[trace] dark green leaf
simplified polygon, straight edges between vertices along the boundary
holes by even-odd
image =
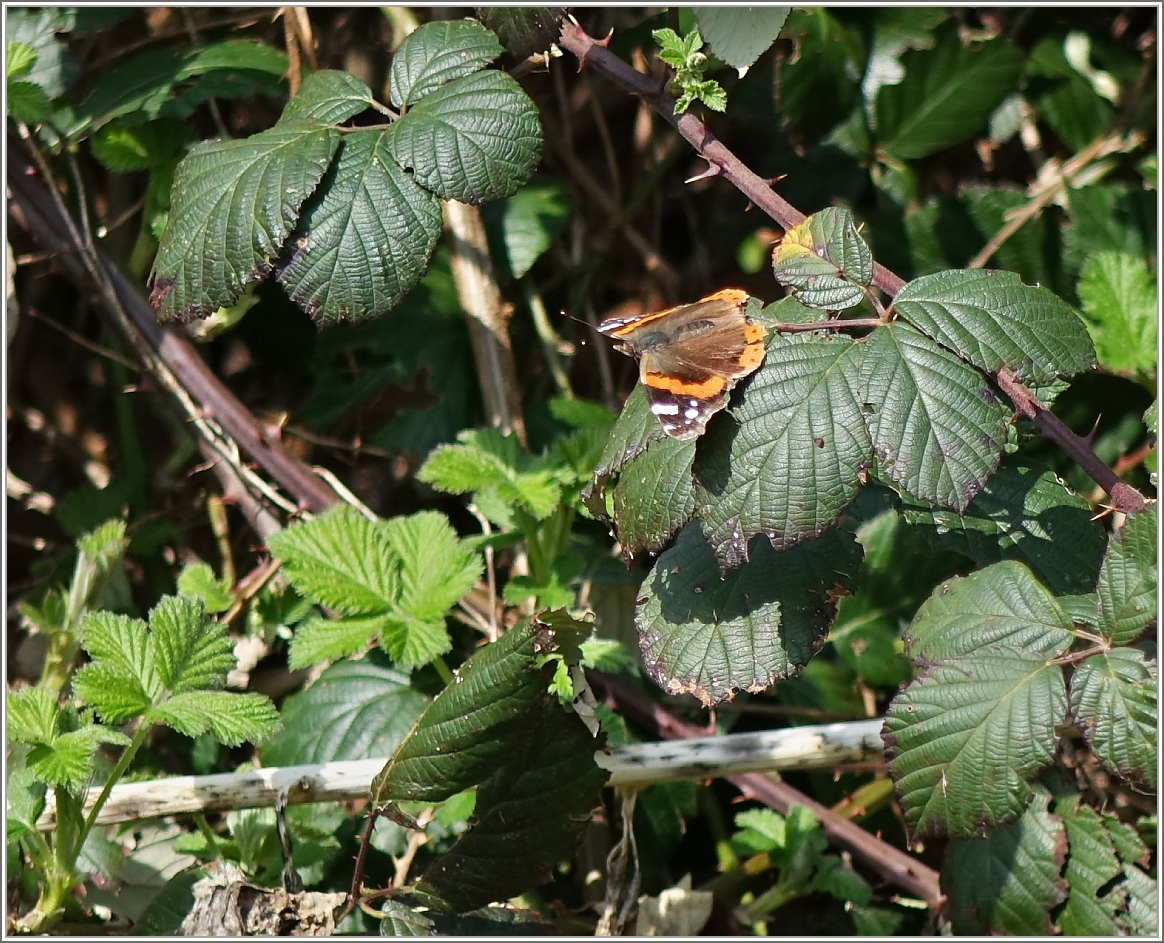
[[[178,934],[182,923],[193,908],[195,900],[192,886],[208,874],[205,868],[196,868],[179,873],[171,878],[151,901],[134,924],[131,933],[136,936],[173,936]]]
[[[248,284],[260,280],[270,269],[297,220],[301,205],[313,192],[326,171],[340,142],[337,132],[308,122],[273,128],[244,140],[199,145],[180,163],[171,192],[172,205],[155,264],[157,275],[150,300],[163,320],[204,316],[235,304]]]
[[[1101,567],[1097,589],[1100,617],[1100,630],[1116,644],[1127,644],[1137,639],[1142,631],[1157,618],[1157,567],[1156,563],[1157,523],[1155,508],[1128,516],[1123,529],[1112,535]]]
[[[310,74],[305,78],[297,93],[288,103],[278,122],[284,125],[303,120],[309,120],[326,125],[339,124],[369,108],[373,102],[373,95],[368,86],[350,73],[334,70],[323,70]]]
[[[563,184],[555,181],[541,184],[531,183],[506,200],[487,204],[482,211],[493,258],[499,263],[503,262],[510,276],[518,280],[528,272],[535,262],[549,247],[564,225],[572,210],[569,193]]]
[[[774,277],[780,282],[793,288],[797,300],[810,307],[840,310],[854,306],[863,300],[865,288],[872,278],[873,258],[867,245],[860,235],[851,215],[847,210],[829,207],[788,230],[773,252],[772,261]]]
[[[789,15],[783,34],[796,44],[796,54],[779,62],[779,111],[791,126],[812,135],[821,135],[835,126],[859,104],[861,97],[859,77],[864,70],[865,54],[856,30],[842,23],[838,15],[826,8],[795,10]]]
[[[398,167],[389,154],[398,124],[386,131],[366,130],[347,135],[326,180],[304,210],[289,258],[280,264],[278,278],[292,299],[313,317],[326,321],[355,320],[378,316],[393,308],[421,279],[442,228],[438,201]]]
[[[1022,53],[1017,47],[1000,38],[965,47],[953,22],[941,27],[937,47],[927,50],[910,50],[900,57],[906,75],[900,84],[883,86],[878,93],[875,106],[877,134],[885,149],[896,158],[907,160],[922,157],[963,140],[985,127],[987,117],[1006,96],[1016,90],[1023,63]]]
[[[659,421],[651,412],[641,385],[637,383],[627,398],[594,471],[595,480],[607,477],[643,452],[651,442],[664,438],[665,434]]]
[[[387,145],[399,165],[414,171],[416,182],[439,197],[474,204],[511,196],[526,182],[541,152],[542,134],[535,105],[511,76],[490,69],[450,81],[422,99],[392,126]]]
[[[959,551],[984,566],[1002,559],[1021,559],[1056,593],[1081,593],[1093,587],[1104,547],[1104,529],[1095,521],[1088,501],[1070,491],[1052,472],[1031,468],[1010,461],[1004,463],[962,514],[905,500],[902,513],[909,522],[920,529],[936,544]]]
[[[1018,276],[1005,271],[943,271],[908,283],[894,299],[894,310],[925,334],[986,373],[996,373],[1002,365],[1009,367],[1022,382],[1046,383],[1058,376],[1070,376],[1093,367],[1095,354],[1083,322],[1063,301],[1044,288],[1023,285]]]
[[[1144,783],[1153,790],[1157,787],[1158,751],[1157,666],[1136,649],[1115,648],[1108,652],[1092,656],[1077,667],[1072,677],[1070,691],[1072,716],[1100,760],[1107,768],[1136,783]]]
[[[392,60],[390,79],[391,103],[398,108],[410,107],[448,82],[478,71],[491,62],[504,51],[494,34],[473,20],[434,21],[421,25],[404,40]]]
[[[1116,886],[1102,896],[1099,891],[1122,872],[1111,838],[1099,814],[1089,807],[1080,804],[1078,794],[1055,802],[1055,810],[1062,818],[1068,839],[1069,851],[1064,876],[1070,891],[1066,905],[1058,916],[1058,925],[1062,933],[1073,936],[1116,935],[1120,932],[1116,916],[1123,903],[1122,889]]]
[[[424,871],[414,890],[419,898],[439,910],[465,912],[492,901],[508,899],[551,878],[551,866],[571,858],[583,836],[608,774],[594,762],[594,751],[599,745],[576,714],[566,712],[555,699],[544,699],[527,712],[517,741],[505,752],[503,765],[479,786],[474,819],[468,832]]]
[[[696,517],[701,520],[705,534],[726,568],[746,561],[748,543],[755,534],[764,534],[779,551],[825,532],[859,492],[861,472],[871,463],[871,448],[862,421],[861,405],[855,394],[863,350],[846,337],[801,334],[772,340],[765,364],[744,388],[734,392],[728,418],[717,418],[699,444],[694,469],[696,484]]]
[[[288,67],[286,54],[268,45],[250,40],[230,40],[208,47],[151,49],[122,62],[103,74],[88,97],[76,110],[76,123],[66,129],[69,136],[76,136],[121,116],[135,115],[148,119],[156,118],[169,106],[178,118],[188,115],[196,103],[209,95],[246,95],[264,89],[274,94]],[[180,105],[174,106],[174,90],[187,80],[219,71],[223,73],[214,87],[187,88]]]
[[[1059,874],[1066,857],[1067,847],[1061,820],[1048,812],[1049,794],[1039,787],[1028,809],[1014,823],[989,830],[984,839],[961,839],[950,842],[941,874],[942,889],[949,897],[951,918],[955,933],[980,935],[1004,933],[1017,936],[1047,936],[1053,933],[1047,911],[1066,898],[1067,886]]]
[[[191,131],[187,123],[168,118],[159,118],[145,123],[128,124],[120,121],[110,122],[93,134],[90,141],[94,156],[110,169],[117,172],[128,172],[172,165],[184,148]]]
[[[394,751],[424,709],[428,699],[411,688],[409,675],[383,665],[383,656],[373,652],[366,660],[341,662],[327,668],[310,687],[287,698],[282,711],[283,728],[262,747],[263,762],[270,766],[310,764],[388,756]]]
[[[1052,760],[1057,743],[1056,727],[1066,719],[1067,703],[1063,671],[1040,654],[996,645],[928,669],[895,698],[887,714],[883,733],[890,770],[910,830],[918,835],[982,836],[987,828],[1016,820],[1031,799],[1030,778]]]
[[[1074,626],[1069,616],[1051,593],[1036,581],[1028,569],[1020,563],[1007,561],[990,566],[966,577],[952,580],[940,586],[919,610],[906,635],[907,650],[911,658],[924,664],[972,654],[987,646],[1004,645],[1053,657],[1063,654],[1074,641]]]
[[[752,542],[750,562],[721,576],[716,557],[693,523],[681,532],[674,546],[660,557],[643,586],[635,618],[644,665],[651,677],[669,694],[691,693],[708,706],[725,700],[741,689],[756,693],[793,674],[806,663],[835,615],[835,595],[841,587],[854,583],[860,551],[851,535],[835,532],[778,555],[765,540]]]
[[[539,655],[559,648],[558,631],[536,623],[509,630],[501,639],[477,651],[459,670],[453,683],[434,700],[400,748],[372,783],[371,796],[376,807],[403,800],[438,802],[481,782],[497,768],[517,737],[530,710],[545,696],[546,682],[541,676]],[[581,634],[581,628],[566,630],[566,635]]]
[[[963,511],[997,468],[1006,434],[1006,414],[983,375],[907,326],[896,323],[875,331],[866,341],[862,365],[862,385],[867,429],[883,473],[891,482],[917,498]]]

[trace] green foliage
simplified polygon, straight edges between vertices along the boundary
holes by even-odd
[[[1090,257],[1082,270],[1078,291],[1100,364],[1107,370],[1135,375],[1154,376],[1156,369],[1157,336],[1156,279],[1143,263],[1128,254],[1107,252]]]
[[[653,31],[652,35],[660,47],[659,58],[676,70],[670,86],[678,97],[674,109],[675,114],[682,114],[696,101],[700,101],[714,111],[725,111],[727,104],[727,94],[716,80],[703,78],[704,71],[709,67],[708,57],[700,51],[704,40],[697,29],[682,37],[668,28]]]
[[[275,127],[244,140],[200,145],[179,165],[173,193],[173,210],[159,249],[152,301],[162,319],[202,317],[235,303],[245,286],[266,277],[283,251],[276,276],[293,301],[314,317],[329,322],[378,316],[395,307],[422,277],[442,227],[438,199],[477,203],[512,196],[526,180],[541,150],[541,131],[534,104],[508,74],[483,68],[502,51],[493,34],[474,22],[424,24],[405,40],[393,59],[392,103],[403,112],[385,129],[353,130],[338,125],[374,103],[371,92],[351,77],[318,73],[305,82]],[[205,257],[224,255],[214,267],[202,266]]]
[[[891,771],[911,830],[924,834],[982,835],[985,829],[1014,821],[1030,803],[1032,779],[1054,759],[1068,711],[1101,763],[1127,779],[1154,785],[1157,761],[1154,737],[1156,710],[1154,668],[1138,649],[1120,648],[1138,638],[1155,611],[1156,576],[1150,553],[1129,554],[1137,539],[1155,545],[1155,514],[1146,512],[1129,518],[1122,536],[1111,540],[1093,596],[1073,600],[1073,615],[1019,563],[1003,562],[943,585],[919,610],[906,636],[908,653],[924,670],[895,700],[886,718],[885,737]],[[1087,646],[1068,656],[1077,641]],[[1076,666],[1068,678],[1063,671],[1067,665]]]
[[[314,619],[300,626],[293,641],[290,662],[296,668],[362,651],[373,635],[395,663],[407,668],[426,664],[449,650],[451,643],[445,625],[445,614],[481,575],[481,560],[468,544],[458,538],[442,514],[429,511],[385,521],[370,521],[349,508],[338,508],[310,522],[290,528],[270,538],[271,551],[283,560],[284,571],[299,592],[343,614],[338,620]]]

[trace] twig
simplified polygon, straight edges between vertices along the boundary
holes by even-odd
[[[515,433],[523,446],[527,444],[521,401],[521,391],[509,336],[508,317],[493,271],[483,222],[478,208],[454,201],[443,203],[444,221],[451,238],[451,266],[461,306],[469,315],[470,334],[488,422],[504,434]]]
[[[839,764],[865,760],[880,754],[879,721],[863,721],[753,733],[706,736],[681,742],[630,744],[596,754],[596,762],[611,773],[608,785],[621,788],[644,788],[655,783],[713,778],[756,769],[777,770],[835,769]],[[366,798],[373,778],[391,758],[381,758],[257,770],[248,772],[176,777],[115,785],[96,823],[104,824],[173,815],[272,806],[282,791],[290,804]],[[51,797],[37,827],[47,831],[55,823],[55,805]],[[96,797],[98,790],[91,790],[87,799]]]

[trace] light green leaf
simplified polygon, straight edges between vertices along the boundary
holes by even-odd
[[[225,627],[209,619],[200,600],[184,596],[170,596],[162,598],[150,613],[149,622],[152,636],[154,660],[163,686],[174,693],[222,687],[227,674],[235,665],[232,642]]]
[[[202,690],[179,693],[147,712],[146,721],[153,723],[162,723],[190,737],[196,737],[208,731],[220,742],[229,746],[236,746],[244,742],[259,742],[269,736],[279,725],[278,713],[270,700],[262,694]]]
[[[541,152],[542,134],[536,106],[512,77],[506,74],[489,69],[447,82],[422,99],[392,126],[387,145],[399,165],[413,171],[416,182],[439,197],[474,204],[511,196],[526,182]]]
[[[504,502],[518,504],[539,520],[546,518],[555,510],[561,498],[561,490],[553,468],[525,453],[514,436],[505,437],[494,430],[467,430],[458,435],[458,444],[437,447],[417,475],[418,479],[448,493],[461,494],[490,490]]]
[[[1156,374],[1156,278],[1144,262],[1124,253],[1100,253],[1089,257],[1079,277],[1079,296],[1100,363],[1107,369],[1120,374]]]
[[[161,691],[161,685],[148,638],[147,627],[143,621],[119,614],[100,611],[88,614],[82,626],[82,645],[91,658],[104,663],[126,678],[136,679],[141,689],[151,698]]]
[[[6,79],[10,81],[19,78],[31,70],[38,58],[36,50],[26,43],[9,39],[6,45],[7,52],[6,61]]]
[[[1006,645],[1052,657],[1065,653],[1074,640],[1074,624],[1055,597],[1035,579],[1027,568],[1020,563],[1009,561],[990,566],[966,577],[954,579],[939,586],[918,611],[906,635],[906,647],[911,659],[925,664],[971,654],[987,646]]]
[[[1067,700],[1062,670],[1040,654],[994,645],[928,669],[895,698],[886,717],[884,732],[889,768],[911,832],[918,835],[982,836],[987,828],[1016,820],[1032,797],[1029,779],[1052,760],[1057,743],[1056,727],[1067,718]]]
[[[778,551],[818,536],[831,526],[859,492],[862,470],[871,463],[871,445],[863,424],[861,405],[853,390],[858,386],[863,348],[846,337],[802,335],[774,338],[768,349],[766,363],[743,390],[734,391],[728,418],[714,420],[699,445],[694,466],[696,497],[694,516],[701,520],[705,535],[726,568],[747,560],[747,544],[754,535],[764,534]]]
[[[153,700],[143,687],[141,679],[122,668],[101,660],[84,666],[77,671],[73,679],[73,690],[76,697],[96,711],[103,721],[113,724],[120,724],[142,715],[150,706]],[[155,685],[157,681],[152,657],[147,660]]]
[[[63,11],[55,7],[29,8],[14,7],[6,11],[5,36],[6,46],[19,44],[29,48],[35,53],[35,60],[23,74],[17,77],[40,88],[49,99],[57,99],[73,84],[80,72],[79,63],[57,38],[57,33],[66,27]],[[12,112],[12,103],[9,99],[8,106]]]
[[[1155,507],[1128,517],[1122,530],[1113,534],[1101,567],[1097,588],[1100,617],[1099,629],[1116,644],[1127,644],[1137,639],[1141,632],[1156,618],[1158,583],[1156,558],[1157,524]]]
[[[393,613],[385,617],[379,636],[379,646],[401,667],[407,669],[424,665],[450,650],[452,644],[443,618],[426,620],[411,617],[405,613]]]
[[[866,423],[881,470],[888,480],[915,497],[963,512],[997,468],[1006,438],[1006,414],[983,375],[907,326],[896,323],[875,331],[865,342],[861,379]]]
[[[479,579],[483,570],[482,558],[460,540],[444,515],[434,511],[389,519],[384,526],[388,545],[400,558],[400,593],[397,605],[400,611],[417,620],[439,620],[443,632],[443,616]]]
[[[810,307],[842,310],[860,303],[873,274],[873,257],[867,245],[860,235],[849,211],[830,206],[789,229],[774,250],[772,256],[773,274],[778,281],[793,288],[797,300]]]
[[[782,6],[749,7],[743,8],[726,6],[715,7],[693,7],[692,11],[699,25],[699,29],[711,53],[742,73],[756,62],[760,55],[766,51],[778,37],[791,8]]]
[[[51,744],[57,735],[59,708],[57,693],[45,687],[31,686],[8,692],[6,698],[6,730],[8,738],[15,741],[33,744]]]
[[[1146,783],[1153,791],[1157,786],[1158,752],[1157,665],[1136,649],[1114,648],[1108,652],[1092,656],[1077,666],[1072,678],[1070,692],[1072,716],[1100,760],[1107,768],[1136,783]]]
[[[150,300],[162,320],[205,316],[235,304],[247,286],[268,274],[298,218],[299,210],[323,177],[339,144],[339,135],[332,129],[308,122],[275,127],[243,140],[200,144],[179,164],[171,192],[171,209],[155,262],[156,278]]]
[[[395,125],[387,131],[369,130],[346,134],[327,180],[305,208],[293,243],[294,253],[279,267],[278,278],[292,299],[312,316],[323,321],[358,320],[383,314],[395,306],[421,279],[442,228],[438,201],[398,167],[390,154]]]
[[[370,615],[384,612],[400,591],[397,561],[389,546],[383,527],[366,519],[349,507],[340,507],[318,517],[312,522],[291,527],[270,537],[268,543],[273,554],[283,560],[284,571],[300,591],[347,615]]]
[[[339,124],[369,108],[373,102],[373,95],[367,85],[348,72],[333,70],[322,70],[310,74],[304,79],[297,93],[288,103],[278,122],[284,125],[307,119],[326,125]]]
[[[47,119],[51,114],[51,105],[48,97],[41,87],[31,82],[9,79],[6,84],[6,101],[9,114],[14,118],[27,124],[37,124]]]
[[[393,58],[390,75],[391,103],[398,108],[410,107],[448,82],[478,71],[502,54],[504,50],[493,33],[472,19],[429,22],[420,26],[403,41]]]
[[[312,618],[297,627],[291,642],[289,657],[289,667],[294,671],[328,661],[334,661],[349,655],[356,654],[366,649],[371,638],[382,630],[386,621],[383,615],[348,617],[337,619]]]
[[[1062,821],[1048,811],[1049,795],[1043,787],[1036,787],[1034,798],[1022,815],[1012,824],[990,829],[982,839],[958,839],[950,842],[941,874],[941,887],[949,897],[951,917],[955,933],[974,935],[1005,933],[1016,936],[1050,936],[1052,931],[1048,911],[1066,898],[1066,883],[1059,875],[1067,854]]]
[[[211,567],[203,561],[197,560],[184,566],[178,577],[177,586],[179,593],[200,598],[207,612],[212,614],[226,611],[234,603],[234,597],[227,582],[216,577]]]
[[[1025,286],[1017,274],[1011,272],[967,270],[941,272],[911,281],[894,299],[893,308],[901,317],[963,359],[987,373],[996,373],[1002,365],[1009,367],[1022,382],[1042,384],[1087,370],[1094,364],[1094,351],[1082,320],[1062,300],[1044,288]]]
[[[93,724],[56,737],[52,744],[36,746],[29,752],[28,767],[43,781],[63,787],[74,792],[85,786],[93,772],[95,753],[102,742],[123,746],[130,744],[129,738],[117,730]]]

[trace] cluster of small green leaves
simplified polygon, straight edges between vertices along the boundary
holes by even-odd
[[[577,581],[585,565],[584,559],[570,550],[573,526],[580,505],[578,495],[603,448],[612,419],[603,407],[576,401],[557,400],[550,407],[561,420],[577,427],[572,434],[559,438],[540,456],[529,455],[513,436],[503,436],[492,430],[467,430],[458,435],[458,443],[438,446],[417,474],[419,479],[444,492],[469,495],[477,511],[499,529],[494,546],[524,540],[529,563],[529,575],[513,575],[502,590],[506,603],[518,604],[533,596],[538,607],[552,608],[574,605]]]
[[[831,330],[780,333],[781,324],[812,322],[815,309],[848,310],[862,301],[873,271],[871,254],[847,211],[828,209],[792,229],[773,253],[773,272],[795,295],[755,315],[775,330],[764,363],[697,443],[663,439],[641,396],[630,397],[595,471],[591,497],[602,497],[624,545],[661,549],[688,521],[696,521],[657,562],[635,616],[645,661],[654,678],[671,691],[690,691],[711,704],[739,689],[758,690],[801,667],[836,610],[830,599],[839,585],[851,588],[860,556],[850,534],[834,526],[871,477],[910,500],[965,515],[995,473],[1011,438],[1007,411],[988,377],[1005,366],[1049,399],[1060,379],[1090,367],[1094,355],[1086,329],[1069,306],[1045,289],[1026,286],[1010,272],[942,272],[907,283],[878,327],[858,340]],[[794,586],[808,597],[792,608],[776,585]],[[786,577],[773,583],[762,574],[778,568]],[[716,568],[730,571],[722,582],[711,580]],[[693,631],[704,640],[698,650],[691,644]],[[619,482],[606,492],[615,471]]]
[[[674,110],[677,115],[683,113],[696,101],[700,101],[714,111],[725,111],[727,104],[727,95],[716,79],[704,79],[704,72],[709,66],[708,56],[699,51],[703,45],[703,38],[697,30],[681,37],[671,29],[654,30],[652,35],[660,47],[659,58],[674,68],[676,72],[669,87],[678,95]]]
[[[871,903],[873,893],[867,882],[836,854],[828,854],[829,840],[810,811],[800,806],[793,806],[785,817],[769,809],[756,809],[738,814],[734,819],[738,830],[731,838],[732,851],[749,859],[740,866],[752,875],[774,869],[778,871],[775,882],[742,906],[740,916],[743,922],[754,926],[758,934],[765,935],[772,928],[767,923],[777,909],[794,900],[817,891],[825,892],[859,910]]]
[[[82,857],[101,862],[100,869],[108,875],[118,868],[122,853],[117,845],[94,847],[93,827],[113,785],[123,777],[154,726],[163,725],[193,738],[209,733],[217,742],[232,745],[262,740],[278,727],[278,714],[266,696],[222,691],[228,671],[235,665],[232,642],[224,626],[209,620],[200,599],[182,595],[163,598],[144,621],[107,611],[89,609],[120,565],[126,546],[124,522],[112,521],[78,541],[78,560],[72,584],[62,606],[50,603],[29,614],[30,622],[50,636],[51,656],[42,682],[7,695],[7,734],[10,746],[8,841],[34,864],[39,900],[20,920],[22,929],[42,932],[62,918],[73,890],[92,869]],[[42,835],[38,820],[45,811],[47,790],[53,789],[55,823],[49,836]],[[98,761],[101,743],[124,748],[112,769]],[[104,786],[97,800],[86,805],[86,788],[91,782]],[[78,647],[88,655],[89,662],[74,672]],[[71,696],[62,703],[59,689],[71,683]],[[129,723],[132,737],[118,728]]]
[[[311,522],[286,529],[268,539],[271,550],[282,562],[283,572],[301,594],[341,614],[340,618],[311,617],[298,626],[291,645],[289,664],[293,670],[366,650],[373,636],[395,664],[406,669],[432,662],[452,648],[444,618],[449,610],[474,584],[483,572],[479,554],[456,534],[443,515],[432,511],[385,520],[370,520],[343,506]]]
[[[171,192],[172,207],[155,263],[156,279],[151,299],[161,319],[202,317],[236,304],[245,289],[274,270],[291,300],[322,321],[356,320],[385,314],[416,285],[426,268],[442,228],[440,199],[477,204],[510,196],[526,181],[541,151],[541,131],[535,106],[510,75],[483,68],[504,51],[493,34],[474,21],[425,23],[408,37],[391,60],[391,105],[400,112],[386,127],[350,129],[340,125],[371,107],[388,114],[364,83],[347,73],[323,71],[309,75],[274,127],[242,140],[197,145],[178,167]]]

